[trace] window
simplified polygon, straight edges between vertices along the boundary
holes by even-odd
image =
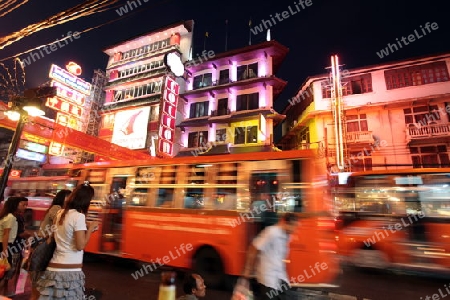
[[[225,129],[217,129],[216,132],[216,142],[226,142],[226,134],[227,130]]]
[[[230,82],[229,77],[229,69],[225,69],[227,70],[221,70],[219,74],[219,84],[226,84]]]
[[[206,116],[208,116],[209,102],[207,101],[203,102],[199,102],[193,103],[190,105],[190,118],[196,118]]]
[[[439,145],[435,146],[410,147],[410,151],[412,159],[413,167],[416,168],[427,168],[446,167],[450,167],[450,162],[448,153],[446,145]]]
[[[237,171],[238,165],[235,163],[226,163],[217,165],[217,172],[215,178],[217,187],[216,191],[213,195],[213,204],[216,209],[231,209],[233,210],[237,208],[237,191],[236,187],[232,187],[237,185]]]
[[[251,94],[238,95],[236,99],[236,111],[249,110],[259,109],[259,93],[253,93]]]
[[[342,85],[342,95],[344,96],[356,94],[360,94],[372,92],[372,81],[371,74],[364,74],[362,75],[349,77],[345,77],[341,79]],[[332,82],[328,81],[324,81],[322,84],[322,94],[323,98],[332,98],[331,90]]]
[[[203,188],[199,187],[195,187],[195,185],[200,184],[205,184],[205,168],[203,167],[192,165],[190,169],[191,170],[188,174],[187,183],[193,186],[191,188],[187,188],[186,191],[184,201],[184,207],[186,208],[199,209],[204,208],[205,202],[205,196]]]
[[[258,63],[253,63],[253,64],[238,66],[237,69],[237,80],[243,80],[252,78],[256,78],[258,75]]]
[[[218,100],[218,107],[217,114],[218,116],[227,115],[229,114],[228,105],[228,100],[227,98],[223,98]]]
[[[164,66],[164,64],[163,60],[159,60],[157,61],[153,61],[146,64],[144,64],[121,70],[119,73],[119,78],[123,78],[124,77],[133,75],[160,68]]]
[[[421,85],[439,82],[449,81],[449,76],[447,67],[445,61],[440,61],[438,62],[430,63],[421,65],[408,67],[385,71],[384,73],[386,84],[387,90],[411,86]]]
[[[122,58],[121,60],[125,60],[131,58],[141,56],[147,53],[161,49],[166,47],[170,45],[170,38],[164,40],[155,42],[151,44],[147,45],[134,49],[132,49],[123,53]]]
[[[159,117],[159,112],[160,108],[159,105],[155,105],[157,106],[151,106],[150,109],[151,109],[150,112],[150,116],[149,121],[158,121]]]
[[[188,148],[203,147],[208,144],[208,131],[203,131],[199,132],[193,132],[189,133],[188,138]]]
[[[304,127],[299,131],[298,135],[299,143],[310,143],[310,134],[309,127]]]
[[[372,164],[371,151],[364,149],[365,150],[357,151],[351,151],[349,152],[350,156],[349,160],[350,167],[352,172],[363,171],[368,171],[372,170]]]
[[[405,124],[417,123],[421,125],[422,126],[428,125],[428,123],[433,122],[440,120],[440,116],[439,112],[438,107],[437,105],[431,105],[429,106],[418,106],[411,108],[404,109],[405,120]]]
[[[139,86],[135,86],[124,90],[116,91],[115,90],[114,97],[114,101],[117,102],[123,100],[129,100],[134,98],[161,92],[161,89],[162,81],[154,81],[156,82],[151,82],[147,84]]]
[[[241,144],[256,143],[258,142],[257,137],[257,126],[248,126],[246,127],[236,127],[235,130],[235,144]]]
[[[346,120],[347,132],[353,132],[368,131],[368,126],[366,116],[366,114],[361,114],[357,115],[348,115],[346,116]]]
[[[210,86],[212,85],[212,73],[207,73],[205,74],[199,75],[194,77],[193,88],[193,89],[197,89]]]

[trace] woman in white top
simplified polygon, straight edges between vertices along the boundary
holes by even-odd
[[[53,224],[55,218],[58,211],[61,210],[72,191],[64,189],[58,192],[53,199],[51,206],[47,210],[43,220],[40,225],[40,229],[38,233],[39,237],[46,237],[51,234],[51,227]],[[36,300],[39,298],[40,294],[37,288],[37,281],[42,274],[42,272],[30,271],[29,274],[32,285],[32,295],[30,300]],[[37,243],[33,244],[37,246]]]
[[[17,220],[14,214],[18,209],[19,203],[22,201],[28,201],[28,199],[24,197],[9,197],[4,204],[2,209],[0,212],[0,226],[1,256],[2,258],[7,257],[10,265],[14,266],[12,258],[17,256],[17,247],[13,247],[13,243],[15,240],[17,234],[18,226]],[[4,279],[2,283],[3,295],[8,295],[8,281],[14,273],[13,270],[11,270],[5,274]]]
[[[92,233],[98,229],[98,222],[91,222],[87,228],[85,216],[88,210],[91,200],[94,195],[94,190],[87,181],[83,184],[78,186],[69,197],[64,208],[57,213],[56,220],[56,230],[53,234],[56,242],[56,249],[50,262],[46,270],[38,280],[37,284],[37,288],[40,294],[39,300],[50,299],[56,299],[75,300],[84,299],[84,292],[85,276],[82,270],[83,250],[87,244]]]

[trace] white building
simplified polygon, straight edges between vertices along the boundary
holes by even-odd
[[[382,64],[350,70],[341,70],[343,112],[340,116],[342,123],[345,164],[345,171],[376,170],[391,168],[408,168],[441,167],[450,166],[450,83],[449,79],[450,53],[430,56]],[[283,124],[283,137],[278,144],[282,149],[317,148],[328,170],[336,171],[336,124],[333,120],[332,104],[334,99],[331,92],[332,81],[327,73],[326,75],[308,77],[306,81],[300,88],[295,97],[290,99],[283,113],[287,116]]]

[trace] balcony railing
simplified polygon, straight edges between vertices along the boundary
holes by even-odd
[[[226,108],[228,109],[212,110],[211,112],[211,116],[217,116],[230,115],[230,109]]]
[[[347,132],[346,135],[346,142],[349,143],[373,143],[374,141],[373,134],[372,136],[372,131],[357,131],[353,132]]]
[[[440,124],[434,124],[422,125],[418,123],[412,123],[407,125],[406,130],[407,140],[409,141],[413,139],[417,139],[433,137],[442,136],[448,136],[450,133],[450,123]]]
[[[250,76],[245,76],[234,81],[228,78],[217,80],[210,82],[200,82],[199,86],[193,86],[192,90],[196,90],[205,88],[213,86],[217,86],[224,85],[237,82],[242,81],[249,79],[258,78],[264,78],[268,77],[267,75],[263,76],[252,75]]]

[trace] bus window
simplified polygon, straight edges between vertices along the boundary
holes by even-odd
[[[147,202],[148,190],[147,188],[136,188],[132,193],[131,197],[131,201],[128,204],[132,206],[145,206]]]
[[[204,192],[205,192],[203,186],[205,183],[205,169],[211,165],[195,165],[191,167],[189,173],[188,171],[188,175],[187,184],[194,186],[191,188],[187,188],[184,199],[184,208],[199,209],[204,208],[206,198]]]
[[[217,165],[216,172],[215,176],[217,189],[213,195],[213,206],[215,209],[228,210],[236,210],[237,206],[237,168],[238,168],[236,163],[229,163],[227,164],[221,164]]]
[[[156,207],[167,208],[172,208],[173,206],[174,188],[160,188],[158,191],[157,201],[156,202]]]

